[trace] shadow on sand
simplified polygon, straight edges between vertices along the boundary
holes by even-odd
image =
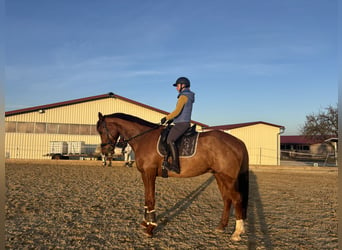
[[[212,183],[215,178],[214,176],[210,176],[206,181],[184,198],[175,204],[174,206],[162,213],[157,216],[158,225],[154,231],[156,233],[162,230],[166,226],[169,221],[171,221],[190,206],[195,199]]]
[[[268,228],[267,220],[265,216],[264,209],[260,193],[259,188],[257,177],[251,170],[249,176],[250,185],[248,213],[248,249],[255,249],[258,247],[263,247],[270,250],[274,249],[271,237],[270,236]]]
[[[261,197],[260,193],[259,188],[257,177],[251,170],[249,177],[250,185],[249,203],[248,210],[248,228],[247,232],[248,242],[248,249],[256,249],[261,247],[272,250],[274,247],[270,235],[268,227],[267,218],[265,217],[264,208]],[[215,178],[214,176],[211,176],[202,184],[188,195],[178,202],[173,206],[164,212],[157,216],[158,225],[154,231],[156,233],[163,230],[167,224],[180,214],[187,209],[198,196],[212,183]]]

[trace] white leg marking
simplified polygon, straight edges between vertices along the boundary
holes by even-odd
[[[243,220],[241,218],[240,220],[236,220],[236,224],[235,231],[232,236],[231,239],[234,241],[240,241],[241,239],[240,235],[244,233],[245,233],[244,224]]]
[[[102,161],[102,165],[105,166],[106,164],[106,156],[103,154],[101,154]]]

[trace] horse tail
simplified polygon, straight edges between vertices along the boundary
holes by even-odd
[[[247,217],[248,197],[249,193],[249,158],[247,149],[245,148],[244,152],[243,153],[243,158],[238,176],[238,190],[240,194],[242,197],[242,213],[243,219],[246,219]]]

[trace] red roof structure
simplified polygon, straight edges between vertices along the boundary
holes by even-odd
[[[281,136],[280,140],[281,142],[281,144],[305,144],[309,145],[317,143],[317,141],[313,140],[301,135],[296,135],[294,136]]]
[[[117,95],[111,92],[107,93],[109,94],[105,94],[88,97],[71,100],[67,101],[54,103],[50,104],[37,106],[5,112],[5,116],[9,116],[26,113],[42,110],[50,109],[58,107],[76,104],[100,99],[109,98],[117,98],[130,103],[135,104],[148,109],[159,112],[166,115],[169,113],[167,112],[142,103]],[[192,122],[199,125],[200,126],[204,127],[208,127],[208,125],[199,122],[193,121]]]
[[[309,138],[302,135],[294,135],[290,136],[281,136],[281,144],[295,144],[310,145],[318,143],[329,142],[327,141],[337,142],[338,140],[339,139],[333,136],[332,136],[328,139],[324,140],[322,137],[316,136],[318,137]]]
[[[259,124],[263,124],[276,127],[283,129],[285,129],[285,127],[280,125],[273,124],[261,121],[255,121],[257,122],[253,122],[243,123],[227,125],[213,126],[206,128],[207,129],[225,130],[234,129],[242,127],[245,127]]]

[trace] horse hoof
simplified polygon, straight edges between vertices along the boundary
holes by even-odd
[[[215,232],[222,233],[224,232],[224,228],[222,227],[217,227],[215,230]]]
[[[147,238],[152,238],[153,237],[153,233],[150,233],[146,231],[144,231],[145,236],[149,237]]]
[[[145,228],[144,226],[143,232],[145,236],[150,238],[153,237],[153,232],[151,230],[150,231],[148,227]]]
[[[153,231],[156,226],[152,225],[147,225],[145,233],[148,237],[152,237],[153,235]]]
[[[233,234],[231,238],[231,240],[236,242],[241,240],[241,239],[240,235],[237,235]]]
[[[141,227],[146,228],[148,227],[146,226],[148,226],[146,221],[142,221],[140,224]]]

